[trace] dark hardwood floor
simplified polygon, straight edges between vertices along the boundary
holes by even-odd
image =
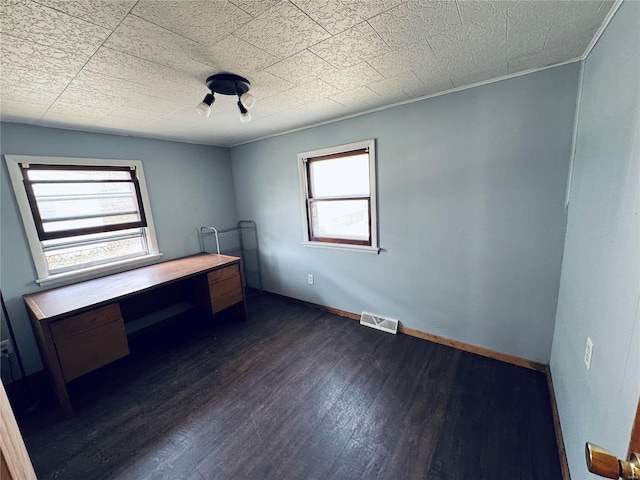
[[[249,301],[250,321],[240,323],[218,318],[213,328],[210,316],[192,316],[144,335],[133,342],[131,355],[69,384],[76,416],[64,421],[54,404],[19,421],[39,479],[226,479],[395,479],[509,479],[561,479],[561,475],[545,375],[404,335],[394,336],[293,301],[266,294]]]

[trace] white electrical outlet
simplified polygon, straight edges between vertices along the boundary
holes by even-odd
[[[313,285],[314,283],[314,278],[313,274],[308,274],[308,284]]]
[[[589,336],[587,340],[584,357],[584,360],[587,370],[590,370],[591,363],[593,352],[593,343]]]
[[[10,340],[8,339],[0,342],[0,356],[4,357],[7,356],[12,355],[14,352],[13,347]]]

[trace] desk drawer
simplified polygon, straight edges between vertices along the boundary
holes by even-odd
[[[69,381],[124,356],[129,353],[127,339],[118,303],[102,307],[77,315],[51,323],[50,328],[58,359],[65,381]]]
[[[242,301],[243,297],[242,284],[238,264],[208,273],[209,285],[209,290],[212,312],[216,313]]]
[[[208,280],[210,285],[226,280],[231,279],[235,277],[239,277],[239,264],[234,264],[208,273]]]
[[[50,328],[54,342],[59,341],[116,321],[122,322],[122,317],[118,303],[99,308],[71,317],[51,323]]]

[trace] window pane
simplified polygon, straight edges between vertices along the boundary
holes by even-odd
[[[132,177],[129,171],[121,170],[100,170],[100,167],[91,168],[91,170],[80,169],[74,170],[67,167],[62,168],[49,167],[45,168],[28,168],[27,171],[28,178],[33,181],[42,180],[68,181],[89,180],[93,181],[106,180],[128,180]]]
[[[50,273],[59,273],[70,270],[117,261],[147,254],[146,238],[142,229],[118,231],[118,235],[96,234],[43,242],[45,259]]]
[[[139,221],[138,204],[135,189],[132,183],[85,183],[37,184],[32,185],[42,220],[59,219],[73,217],[99,216],[107,214],[136,212]],[[68,228],[84,228],[83,224]]]
[[[107,216],[96,218],[58,221],[53,221],[43,222],[43,228],[45,232],[55,232],[102,226],[113,224],[118,224],[138,222],[140,220],[139,215],[135,214],[131,215],[121,215]]]
[[[339,196],[368,196],[370,192],[369,183],[369,154],[359,154],[349,157],[343,157],[334,159],[313,161],[309,163],[311,190],[311,194],[312,198]]]
[[[47,166],[35,164],[23,167],[27,195],[33,212],[40,241],[92,233],[123,230],[135,226],[146,227],[146,219],[139,201],[138,185],[133,171],[128,168],[109,169],[103,166],[74,166],[70,168],[63,166]]]
[[[312,230],[312,237],[319,237],[344,239],[365,241],[369,241],[369,202],[366,200],[341,200],[339,201],[316,201],[311,204]]]

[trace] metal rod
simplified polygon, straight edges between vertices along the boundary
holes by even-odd
[[[201,247],[201,252],[205,254],[204,238],[205,232],[203,231],[208,230],[212,230],[215,235],[216,242],[217,254],[220,255],[220,248],[218,238],[218,232],[216,228],[211,226],[200,227]]]

